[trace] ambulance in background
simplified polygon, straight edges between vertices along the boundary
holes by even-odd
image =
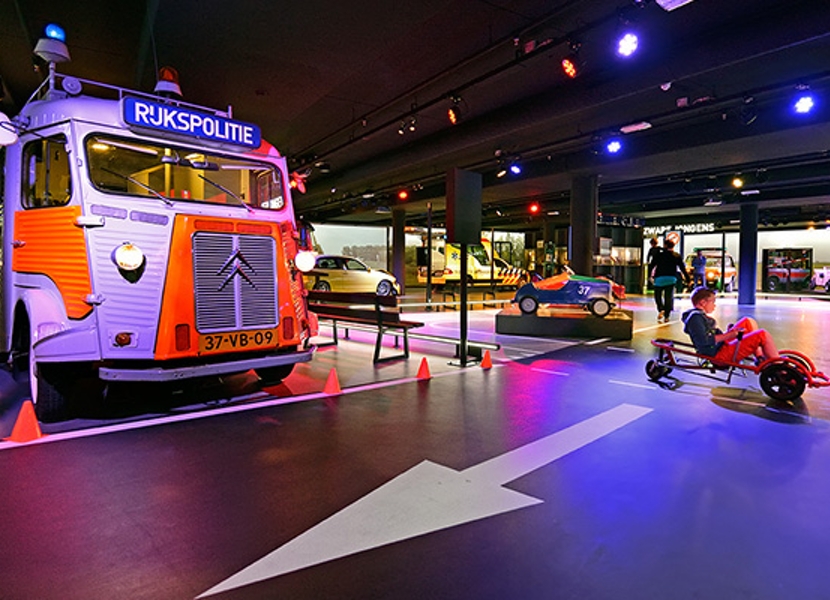
[[[498,287],[516,288],[530,280],[525,269],[514,267],[494,253],[490,240],[482,238],[480,244],[471,244],[467,246],[467,264],[469,284],[492,284]],[[461,248],[459,244],[445,242],[442,237],[434,240],[431,251],[432,259],[432,284],[438,286],[460,282],[461,264]],[[426,266],[420,266],[418,272],[418,282],[424,285],[427,281]]]
[[[301,251],[284,158],[261,137],[258,126],[233,119],[232,114],[171,99],[178,88],[172,69],[156,89],[167,96],[132,91],[56,73],[55,64],[70,59],[61,30],[51,27],[34,52],[49,63],[49,76],[14,119],[0,115],[3,166],[2,297],[0,304],[0,350],[17,377],[28,379],[36,413],[43,422],[72,417],[73,390],[82,378],[98,379],[101,392],[111,382],[179,382],[255,370],[264,383],[276,383],[288,375],[295,364],[313,358],[309,340],[317,327],[307,310],[300,268],[313,268],[313,255]],[[104,98],[87,95],[93,89]]]

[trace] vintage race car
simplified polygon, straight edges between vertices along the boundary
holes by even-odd
[[[582,306],[598,317],[604,317],[610,312],[614,305],[612,293],[612,282],[606,279],[581,276],[567,273],[563,273],[534,283],[528,283],[518,289],[512,301],[518,304],[523,314],[534,314],[540,304],[564,305],[571,306]]]

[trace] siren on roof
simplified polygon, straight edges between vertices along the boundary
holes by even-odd
[[[177,96],[181,98],[183,95],[179,83],[179,76],[177,70],[171,67],[161,67],[159,70],[159,75],[157,83],[154,89],[154,93],[167,97]]]

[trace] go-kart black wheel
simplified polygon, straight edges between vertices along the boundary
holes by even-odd
[[[645,370],[648,378],[652,381],[656,382],[662,377],[667,374],[671,370],[659,364],[656,360],[652,359],[647,362]]]
[[[524,296],[518,302],[521,312],[525,314],[535,314],[537,310],[538,306],[538,301],[532,296]]]
[[[790,365],[784,362],[776,362],[763,368],[759,376],[760,385],[763,390],[770,398],[780,401],[791,401],[801,396],[806,386],[806,381],[805,377],[794,365]]]
[[[604,298],[596,298],[591,300],[588,306],[591,313],[600,318],[603,318],[609,314],[612,308],[610,302]]]

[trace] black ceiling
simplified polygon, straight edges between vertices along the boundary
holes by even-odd
[[[600,208],[605,213],[647,217],[650,223],[666,218],[729,218],[743,201],[758,201],[763,215],[801,223],[830,211],[830,6],[826,2],[783,0],[697,0],[670,13],[651,1],[597,0],[400,0],[317,0],[270,2],[252,0],[42,1],[4,0],[0,4],[0,72],[4,85],[3,111],[14,114],[43,78],[33,67],[31,50],[47,22],[62,24],[73,61],[59,67],[63,73],[151,91],[158,65],[177,68],[186,101],[217,107],[232,106],[235,118],[258,123],[266,137],[288,157],[292,169],[307,175],[307,193],[296,197],[297,212],[316,222],[390,222],[376,207],[403,206],[412,225],[424,222],[426,201],[432,202],[440,223],[446,170],[459,167],[483,173],[485,227],[519,229],[537,226],[525,210],[531,199],[540,202],[549,219],[567,222],[570,182],[575,175],[598,174],[600,183]],[[625,152],[612,160],[593,151],[599,139],[639,120],[652,123],[650,130],[625,135]],[[638,27],[642,42],[637,56],[625,61],[615,58],[610,41],[623,22]],[[797,86],[809,85],[824,101],[813,116],[797,119],[788,112],[789,99]],[[563,76],[558,63],[573,45],[579,45],[584,71],[574,81]],[[517,158],[525,168],[521,176],[495,177],[499,161]],[[446,114],[454,98],[460,99],[462,122],[450,126]],[[752,195],[737,193],[729,183],[737,171],[745,177]],[[414,117],[417,128],[400,136],[398,129]],[[397,190],[406,187],[410,199],[398,201]],[[703,206],[711,197],[722,202],[720,206]]]

